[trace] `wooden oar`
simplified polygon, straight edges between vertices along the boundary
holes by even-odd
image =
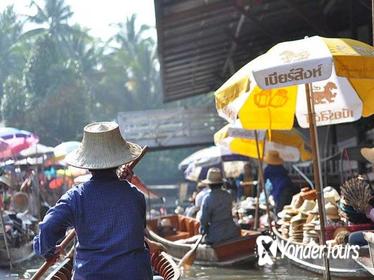
[[[178,267],[188,268],[191,267],[196,258],[197,251],[198,247],[202,241],[206,234],[202,235],[201,236],[194,245],[183,257],[180,261],[178,265]]]
[[[56,262],[56,258],[53,257],[51,258],[43,263],[43,264],[38,270],[32,277],[31,280],[39,280],[50,267]],[[66,236],[65,238],[60,244],[61,251],[63,251],[75,237],[75,230],[70,230],[70,231]]]
[[[55,263],[56,259],[57,258],[51,258],[43,263],[43,264],[33,276],[30,280],[39,280],[50,267]],[[73,228],[68,234],[65,238],[60,244],[61,251],[63,251],[70,242],[74,239],[75,235],[75,231]],[[132,170],[143,157],[148,150],[148,146],[144,146],[140,155],[133,161],[129,164],[128,168]]]

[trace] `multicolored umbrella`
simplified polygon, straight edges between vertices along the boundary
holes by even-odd
[[[39,139],[36,135],[32,133],[27,131],[9,127],[3,127],[1,128],[0,129],[0,138],[7,144],[9,149],[10,149],[11,156],[16,155],[22,151],[23,150],[29,148],[29,147],[38,143]]]

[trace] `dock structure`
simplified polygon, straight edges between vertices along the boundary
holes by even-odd
[[[360,40],[372,44],[372,5],[371,0],[239,0],[182,0],[178,1],[162,0],[155,0],[156,23],[158,39],[158,48],[163,91],[165,101],[171,101],[214,91],[235,72],[248,62],[278,43],[316,35],[327,37],[346,37]]]

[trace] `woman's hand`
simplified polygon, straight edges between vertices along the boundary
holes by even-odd
[[[118,172],[118,176],[120,180],[126,180],[130,182],[134,174],[132,170],[126,165],[122,165],[119,169]]]

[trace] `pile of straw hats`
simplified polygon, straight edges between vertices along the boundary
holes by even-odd
[[[316,220],[314,220],[309,223],[304,224],[303,229],[303,243],[309,244],[307,243],[313,242],[318,243],[319,241],[320,232],[321,231],[317,230],[316,224],[318,221]]]
[[[289,235],[290,241],[295,242],[301,243],[303,240],[303,225],[305,224],[307,216],[308,215],[302,212],[298,212],[300,213],[298,214],[291,219],[290,222]]]

